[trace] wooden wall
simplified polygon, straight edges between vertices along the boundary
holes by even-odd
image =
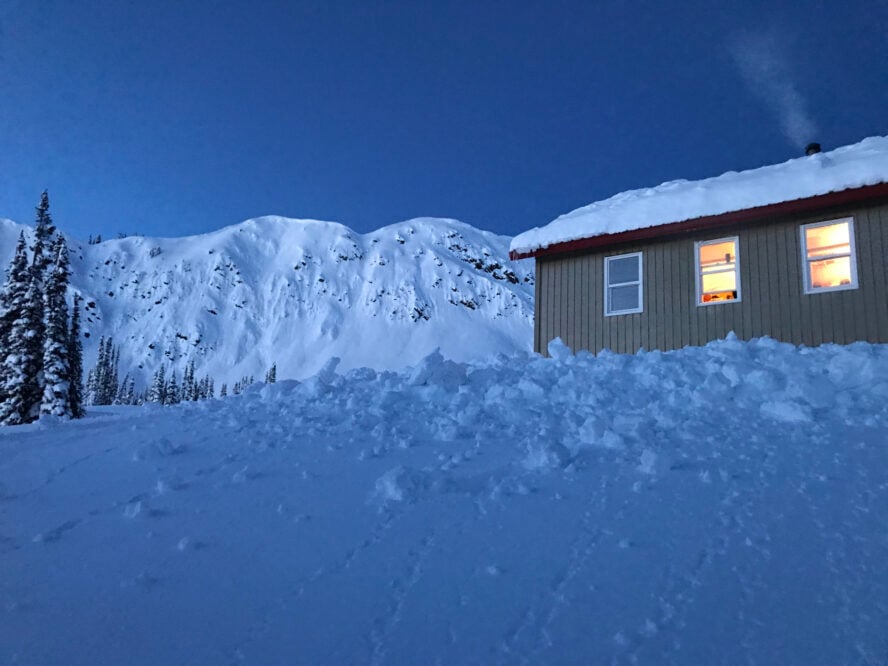
[[[666,350],[705,344],[732,331],[743,340],[767,335],[782,341],[813,346],[828,342],[849,343],[858,340],[888,343],[888,204],[864,208],[838,209],[750,226],[717,229],[710,233],[694,233],[658,242],[647,242],[570,256],[537,258],[536,285],[535,350],[545,353],[549,341],[559,336],[573,350],[608,350],[632,354],[640,348]],[[800,225],[850,216],[854,219],[859,288],[852,290],[804,294],[800,236]],[[694,242],[738,235],[742,301],[696,306]],[[643,252],[643,313],[604,317],[604,257],[638,251]]]

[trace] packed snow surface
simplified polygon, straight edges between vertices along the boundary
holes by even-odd
[[[765,339],[746,343],[731,339],[670,353],[576,355],[555,341],[551,358],[523,355],[470,364],[448,361],[435,353],[404,373],[356,369],[337,375],[335,360],[310,379],[253,387],[241,396],[174,407],[96,408],[81,422],[47,421],[0,430],[0,664],[777,664],[786,665],[885,664],[888,644],[888,347],[866,344],[800,349]]]
[[[870,137],[858,143],[826,152],[798,158],[779,164],[738,172],[728,172],[719,176],[698,181],[676,180],[653,187],[623,192],[608,199],[590,204],[563,215],[544,227],[538,227],[518,235],[511,241],[511,252],[526,253],[558,243],[688,220],[825,194],[843,190],[888,182],[888,137]]]

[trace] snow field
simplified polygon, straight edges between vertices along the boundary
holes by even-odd
[[[883,664],[888,654],[888,347],[864,344],[801,349],[766,339],[745,343],[734,338],[671,353],[576,355],[554,342],[549,359],[524,354],[460,364],[435,353],[403,373],[356,369],[339,374],[335,359],[310,379],[253,387],[241,396],[174,407],[96,408],[84,422],[45,421],[0,432],[0,663],[491,664]]]

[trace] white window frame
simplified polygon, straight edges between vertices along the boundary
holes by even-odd
[[[740,266],[740,249],[739,236],[734,236],[695,242],[694,249],[695,272],[696,294],[695,301],[698,307],[706,307],[738,303],[742,301],[742,296]],[[733,242],[735,249],[735,259],[734,263],[735,281],[737,295],[736,299],[718,301],[702,302],[703,293],[702,282],[702,272],[700,262],[700,250],[701,246],[718,244],[726,242]]]
[[[847,217],[800,225],[800,239],[804,294],[814,294],[855,289],[859,288],[854,227],[854,217]],[[842,253],[833,255],[819,256],[811,261],[808,257],[806,234],[806,229],[824,226],[830,226],[842,223],[847,223],[849,227],[850,254]],[[813,261],[820,261],[826,259],[844,257],[849,255],[851,271],[851,283],[847,285],[841,285],[833,287],[813,287],[811,283],[809,265]]]
[[[604,270],[604,312],[605,316],[616,316],[639,313],[643,312],[643,252],[634,252],[615,255],[605,257]],[[633,281],[610,284],[609,279],[609,267],[611,260],[625,259],[633,256],[638,258],[638,279]],[[610,306],[609,291],[609,287],[633,286],[638,285],[638,308],[619,310],[611,310]]]

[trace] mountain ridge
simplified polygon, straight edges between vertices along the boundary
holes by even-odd
[[[362,234],[340,223],[269,215],[251,219],[204,234],[177,238],[133,236],[90,244],[69,239],[72,262],[72,289],[84,297],[85,366],[93,363],[100,336],[111,336],[121,347],[121,374],[129,370],[143,386],[161,363],[181,373],[188,360],[194,360],[198,374],[210,374],[218,385],[252,375],[260,379],[271,364],[276,362],[279,378],[302,378],[318,372],[332,356],[340,357],[342,369],[365,366],[393,371],[415,363],[439,347],[443,356],[464,362],[497,353],[531,349],[534,281],[532,268],[508,260],[509,239],[449,218],[414,218]],[[4,219],[0,225],[0,257],[7,266],[20,230],[30,234],[30,227]]]

